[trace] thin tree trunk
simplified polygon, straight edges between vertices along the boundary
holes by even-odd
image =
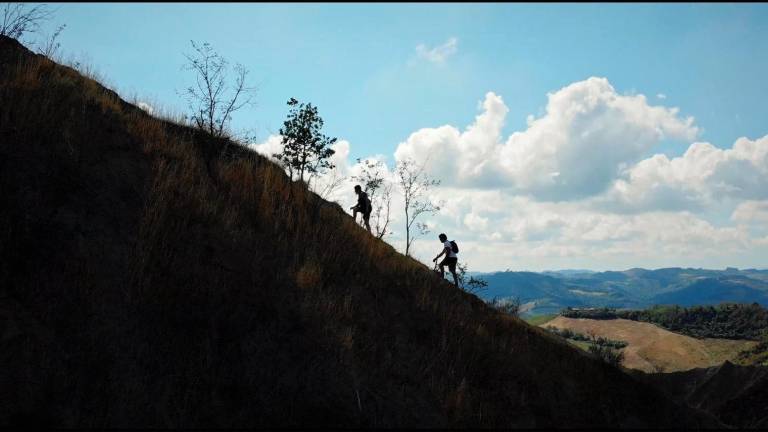
[[[405,255],[410,257],[409,253],[410,243],[410,226],[408,218],[409,214],[407,205],[405,210],[406,218],[406,251]]]

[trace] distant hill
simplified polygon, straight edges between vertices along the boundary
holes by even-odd
[[[686,287],[654,296],[653,301],[658,304],[674,304],[684,306],[718,304],[724,302],[747,303],[755,302],[768,307],[768,291],[765,287],[765,282],[738,275],[739,276],[721,276],[717,278],[707,278],[696,280]]]
[[[548,322],[539,325],[543,327],[552,326],[558,328],[567,328],[582,334],[590,334],[627,342],[628,346],[622,350],[625,354],[624,367],[650,372],[662,370],[666,372],[679,371],[716,366],[727,360],[733,361],[741,351],[754,347],[758,343],[753,341],[704,338],[699,339],[669,331],[650,323],[632,321],[623,319],[607,320],[577,319],[559,316]]]
[[[175,123],[154,118],[96,82],[31,52],[14,40],[0,36],[0,319],[0,427],[93,428],[458,428],[709,428],[723,426],[713,416],[674,401],[653,387],[541,330],[487,306],[483,301],[436,278],[430,269],[371,236],[337,205],[322,200],[300,183],[291,181],[280,167],[246,148]],[[556,292],[560,280],[551,277],[551,288],[527,284],[534,295]]]
[[[607,307],[640,309],[659,304],[704,305],[726,302],[758,303],[768,307],[768,270],[740,270],[731,268],[724,270],[670,268],[650,270],[636,268],[623,271],[612,271],[592,273],[581,273],[572,271],[536,273],[530,272],[497,272],[480,275],[488,282],[488,289],[480,294],[486,299],[513,297],[519,297],[523,303],[535,302],[535,307],[527,313],[533,315],[555,313],[566,307]]]

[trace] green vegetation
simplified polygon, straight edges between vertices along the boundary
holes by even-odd
[[[593,343],[588,347],[589,352],[595,355],[607,363],[617,367],[620,366],[624,359],[624,355],[623,351],[615,349],[610,346],[606,345],[602,345],[598,343]]]
[[[318,175],[329,169],[335,168],[330,159],[335,152],[332,148],[337,139],[326,136],[321,131],[324,125],[323,119],[319,116],[318,109],[310,103],[308,104],[300,103],[294,98],[290,98],[287,103],[291,108],[287,118],[279,132],[282,137],[283,150],[273,155],[288,171],[290,178],[294,180],[294,173],[300,181],[304,181],[306,173],[310,183],[313,176]]]
[[[598,345],[616,349],[620,349],[624,348],[629,344],[625,341],[613,340],[603,337],[596,337],[593,335],[585,335],[566,328],[562,329],[552,326],[548,326],[544,328],[550,332],[566,339],[570,339],[575,341],[592,342],[596,345]]]
[[[617,317],[615,310],[607,307],[597,308],[578,308],[576,309],[569,307],[560,311],[560,315],[569,318],[582,318],[599,320],[600,319],[616,319]]]
[[[538,326],[546,323],[557,317],[557,314],[545,314],[541,315],[537,315],[528,317],[523,319],[528,323],[533,326]]]
[[[586,350],[607,363],[617,367],[620,366],[624,358],[623,349],[629,344],[625,341],[613,340],[603,337],[597,337],[593,334],[587,335],[575,332],[567,328],[562,329],[552,326],[548,326],[544,328],[551,333],[572,341],[576,342],[576,345],[583,349],[586,343]]]
[[[713,338],[759,340],[768,332],[768,311],[757,303],[743,304],[724,303],[717,306],[696,306],[688,308],[683,308],[679,306],[656,306],[649,309],[638,311],[619,311],[614,314],[619,318],[653,323],[672,331],[699,338]]]
[[[755,365],[768,366],[768,338],[766,338],[751,349],[740,352],[735,359],[735,363],[743,365]]]
[[[717,306],[697,306],[686,308],[675,305],[660,305],[644,310],[617,310],[609,308],[599,308],[579,309],[567,308],[560,312],[562,316],[570,318],[605,319],[625,319],[652,323],[668,330],[698,338],[713,338],[759,340],[768,334],[768,310],[756,303],[747,304],[724,303]]]

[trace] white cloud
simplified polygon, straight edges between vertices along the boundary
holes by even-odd
[[[514,133],[503,142],[501,132],[508,110],[501,97],[491,92],[486,94],[482,111],[463,133],[451,125],[420,129],[398,146],[395,155],[398,160],[409,157],[421,162],[429,160],[432,173],[452,186],[473,187],[492,185],[511,188],[517,192],[545,200],[573,200],[595,195],[606,190],[627,165],[637,162],[654,146],[664,139],[692,140],[699,133],[691,117],[683,119],[678,116],[678,109],[649,105],[644,95],[619,95],[606,79],[593,77],[565,87],[549,95],[545,114],[539,118],[529,116],[527,130]]]
[[[693,142],[682,156],[652,155],[656,145],[667,138],[692,142],[699,133],[691,118],[681,118],[677,109],[650,105],[642,94],[620,95],[604,78],[592,78],[569,85],[551,94],[545,112],[537,118],[529,115],[527,127],[506,137],[501,133],[509,110],[501,96],[489,91],[481,102],[478,115],[464,131],[452,125],[418,129],[396,147],[395,162],[409,157],[428,164],[428,173],[444,182],[430,192],[429,200],[445,202],[438,214],[421,218],[433,231],[415,242],[412,255],[426,263],[440,251],[437,233],[444,232],[461,245],[460,259],[474,270],[580,268],[605,269],[681,266],[720,268],[730,265],[741,267],[764,267],[768,251],[768,137],[753,140],[739,138],[730,149],[720,149],[708,143]],[[360,173],[361,166],[349,160],[351,143],[341,140],[334,145],[337,174],[348,178],[332,198],[346,209],[355,201],[350,177]],[[386,240],[399,250],[404,250],[401,194],[395,192],[392,210],[394,235]],[[281,149],[279,136],[271,136],[253,148],[269,155]],[[384,173],[389,182],[396,179],[391,166]],[[312,187],[316,190],[328,181],[327,175]],[[386,160],[382,154],[373,159]]]
[[[431,48],[430,48],[423,44],[417,44],[416,49],[417,55],[422,58],[434,63],[444,63],[447,58],[455,54],[457,50],[458,40],[456,37],[450,37],[444,44]]]
[[[585,197],[602,192],[621,171],[622,166],[637,161],[650,149],[664,139],[692,139],[699,132],[693,124],[693,118],[679,119],[677,109],[649,105],[643,95],[627,96],[618,95],[606,78],[591,78],[585,81],[574,83],[550,95],[545,115],[534,121],[528,129],[511,135],[501,150],[500,157],[502,166],[518,188],[544,198],[557,199],[571,199]]]
[[[437,228],[458,241],[461,248],[460,259],[476,270],[571,268],[623,269],[637,266],[652,267],[685,266],[722,268],[728,265],[759,266],[761,253],[746,227],[735,226],[717,226],[690,212],[651,212],[629,215],[614,214],[592,209],[584,202],[539,202],[525,197],[501,194],[488,204],[490,192],[456,188],[446,191],[441,189],[438,193],[444,198],[451,195],[463,203],[458,214],[463,217],[460,223],[456,224],[450,214],[441,214],[431,219]],[[415,256],[425,261],[437,253],[431,235],[416,243]],[[470,222],[482,218],[483,230],[477,230]],[[495,211],[485,211],[490,204]]]
[[[138,102],[137,106],[149,114],[152,115],[155,111],[153,106],[145,102]]]
[[[708,143],[697,142],[692,144],[682,156],[671,159],[664,155],[658,154],[643,160],[628,170],[628,178],[617,180],[607,197],[611,201],[627,209],[639,210],[652,209],[691,209],[704,207],[730,199],[768,199],[768,135],[754,141],[746,138],[739,138],[730,149],[720,149]]]
[[[667,98],[666,94],[662,93],[658,93],[656,96],[658,99],[662,99],[663,100]]]
[[[469,186],[496,183],[496,171],[494,154],[498,152],[500,135],[508,109],[499,95],[488,92],[482,105],[483,111],[475,118],[475,122],[462,133],[455,127],[447,125],[436,128],[425,128],[411,134],[405,142],[400,144],[394,153],[397,161],[410,158],[420,163],[427,163],[432,175],[442,180],[445,185],[454,186],[464,185]]]
[[[745,201],[738,205],[738,206],[733,212],[731,216],[731,220],[742,223],[751,224],[765,224],[768,228],[768,201]]]
[[[273,160],[275,159],[273,155],[281,152],[283,148],[281,135],[270,135],[264,143],[256,144],[252,144],[249,146],[257,152]]]
[[[483,231],[487,229],[489,219],[485,217],[480,216],[474,213],[467,213],[464,218],[464,224],[472,231]]]

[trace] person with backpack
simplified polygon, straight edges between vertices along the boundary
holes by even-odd
[[[358,212],[362,214],[362,218],[365,226],[369,233],[371,232],[369,221],[370,215],[372,211],[372,204],[366,192],[362,191],[361,185],[355,185],[354,190],[358,197],[358,201],[356,205],[350,208],[353,212],[353,218],[357,221],[356,216]]]
[[[439,240],[442,242],[444,247],[440,254],[433,259],[433,262],[437,262],[440,257],[445,254],[445,257],[439,265],[441,277],[444,277],[444,267],[447,265],[453,276],[454,282],[456,287],[459,287],[458,277],[456,271],[458,247],[455,241],[448,241],[447,237],[443,232],[439,236]]]

